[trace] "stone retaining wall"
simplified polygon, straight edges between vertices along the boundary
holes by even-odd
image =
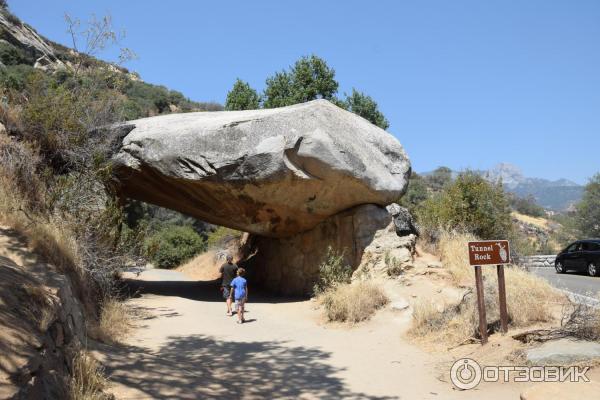
[[[515,264],[524,267],[554,267],[554,263],[555,261],[556,255],[537,255],[533,256],[516,257],[514,258]]]

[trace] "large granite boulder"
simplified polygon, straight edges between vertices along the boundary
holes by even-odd
[[[288,237],[313,229],[328,218],[356,206],[367,204],[385,206],[401,197],[405,190],[410,172],[410,163],[401,145],[392,135],[354,114],[341,109],[324,99],[277,109],[242,111],[175,114],[132,121],[116,128],[127,133],[115,157],[114,186],[122,195],[176,210],[205,221],[268,237]]]
[[[361,264],[365,250],[373,241],[376,235],[391,224],[391,217],[385,208],[370,204],[365,204],[344,211],[324,220],[312,229],[290,237],[275,238],[253,235],[248,236],[243,251],[245,260],[242,264],[251,275],[250,277],[272,291],[284,294],[310,294],[319,275],[319,267],[326,258],[329,249],[343,256],[344,264],[355,268]],[[393,236],[403,243],[393,232]]]

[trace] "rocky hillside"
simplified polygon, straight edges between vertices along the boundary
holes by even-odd
[[[62,76],[71,74],[78,69],[102,69],[108,72],[121,73],[124,83],[120,90],[127,99],[127,108],[124,119],[132,119],[174,112],[205,111],[221,110],[222,106],[216,103],[191,101],[179,92],[143,82],[138,75],[117,64],[103,61],[79,52],[49,40],[42,36],[32,27],[21,21],[6,8],[0,8],[0,88],[22,90],[28,78],[33,70],[44,71],[51,75]]]

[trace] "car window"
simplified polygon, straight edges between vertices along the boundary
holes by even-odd
[[[579,243],[574,243],[567,248],[567,252],[574,252],[579,250]]]
[[[600,244],[592,242],[584,242],[586,243],[582,243],[582,250],[585,251],[600,251]]]
[[[581,243],[581,250],[584,251],[590,251],[591,249],[591,243],[589,243],[583,242],[585,243]]]

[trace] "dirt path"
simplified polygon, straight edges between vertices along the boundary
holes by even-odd
[[[118,399],[257,399],[262,398],[295,399],[339,398],[350,399],[473,399],[482,397],[481,391],[461,392],[453,390],[446,377],[436,377],[436,359],[402,340],[401,333],[408,323],[408,314],[386,309],[369,322],[350,329],[320,324],[318,312],[311,301],[288,301],[251,295],[246,324],[238,326],[232,317],[226,317],[224,306],[214,288],[191,281],[179,272],[151,270],[141,274],[138,279],[145,281],[146,290],[161,294],[146,294],[129,302],[133,307],[146,313],[141,326],[129,340],[129,345],[116,350],[106,349],[98,354],[107,367],[114,385],[113,390]],[[485,392],[486,398],[518,398],[518,389],[506,387]]]

